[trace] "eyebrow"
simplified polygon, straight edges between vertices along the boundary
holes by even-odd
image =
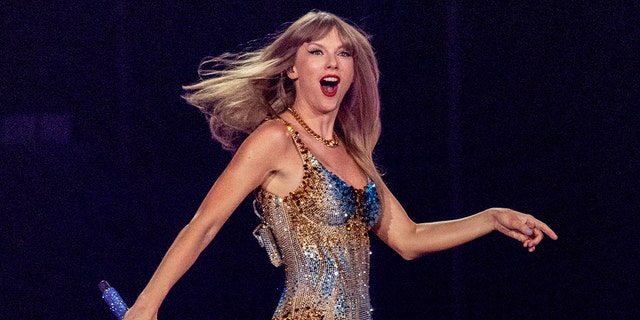
[[[326,49],[326,46],[323,45],[319,43],[314,41],[309,41],[311,42],[307,42],[306,41],[307,45],[312,45],[312,44],[320,47]],[[341,41],[341,45],[336,49],[340,49],[349,50],[351,49],[348,49],[346,45]]]

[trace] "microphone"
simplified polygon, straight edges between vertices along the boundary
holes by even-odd
[[[111,287],[107,281],[103,280],[98,285],[102,293],[102,297],[118,320],[123,320],[125,315],[128,310],[128,307],[124,301],[115,288]]]

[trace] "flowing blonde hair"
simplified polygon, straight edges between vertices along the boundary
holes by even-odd
[[[339,109],[336,124],[336,133],[344,142],[346,148],[366,174],[378,184],[382,183],[380,175],[373,161],[373,151],[380,135],[380,101],[378,88],[379,72],[376,58],[368,37],[362,30],[333,14],[320,11],[311,11],[292,23],[282,32],[274,37],[270,44],[257,50],[235,54],[229,53],[205,60],[200,66],[199,73],[204,80],[184,87],[187,92],[183,96],[186,101],[200,109],[206,115],[212,135],[225,149],[235,150],[244,138],[249,134],[267,117],[275,117],[292,105],[295,99],[295,89],[292,81],[286,75],[286,70],[294,64],[297,49],[304,43],[318,40],[335,28],[338,32],[345,48],[351,51],[354,61],[354,80]]]

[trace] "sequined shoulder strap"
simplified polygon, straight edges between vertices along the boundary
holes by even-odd
[[[297,150],[304,162],[308,161],[307,156],[309,154],[308,150],[302,141],[299,137],[299,132],[294,129],[292,125],[285,120],[279,117],[278,117],[274,119],[276,119],[282,122],[287,128],[291,135],[291,137]]]

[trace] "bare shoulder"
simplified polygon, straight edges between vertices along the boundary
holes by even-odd
[[[269,120],[260,125],[257,129],[252,132],[243,143],[234,157],[234,162],[242,164],[244,168],[250,167],[253,172],[261,177],[259,184],[265,189],[275,194],[281,195],[285,195],[299,186],[303,176],[303,168],[300,156],[296,147],[292,140],[292,136],[287,127],[284,123],[278,120]]]
[[[248,136],[243,145],[247,145],[253,148],[261,148],[273,151],[285,149],[292,147],[291,136],[285,124],[277,120],[267,120],[259,126]]]
[[[285,124],[277,120],[270,120],[264,122],[259,126],[247,137],[238,150],[235,156],[240,156],[249,160],[253,160],[268,161],[275,166],[282,160],[282,156],[296,150],[292,142],[290,133]],[[277,170],[277,168],[272,168],[272,170]]]

